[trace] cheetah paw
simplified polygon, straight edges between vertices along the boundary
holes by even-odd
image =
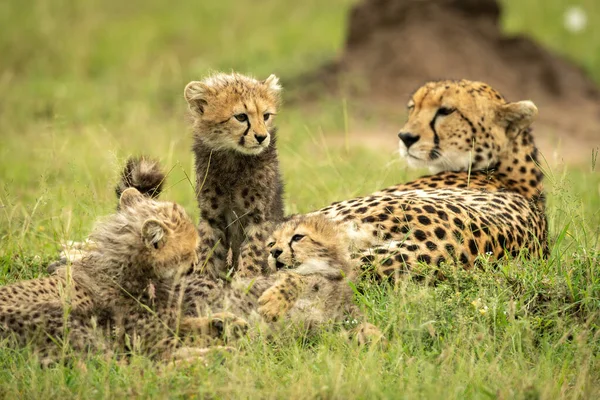
[[[359,346],[363,346],[373,344],[379,344],[383,347],[387,347],[388,342],[382,333],[379,328],[372,324],[368,323],[363,323],[356,327],[354,332],[356,341],[358,342]]]
[[[207,335],[213,338],[238,338],[246,334],[249,328],[249,324],[246,320],[228,312],[215,313],[209,317],[191,317],[183,319],[181,327],[183,333],[193,333],[203,335]]]
[[[288,301],[286,301],[279,288],[272,287],[264,292],[258,300],[259,305],[258,312],[267,322],[274,322],[288,310],[290,306]]]

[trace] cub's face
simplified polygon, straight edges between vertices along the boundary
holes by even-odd
[[[537,109],[531,101],[507,103],[499,93],[485,83],[462,80],[431,82],[419,88],[408,102],[408,120],[399,133],[399,148],[401,157],[405,158],[411,167],[428,167],[434,173],[442,171],[460,171],[485,169],[495,165],[504,151],[508,148],[508,143],[522,130],[528,128],[537,115]]]
[[[273,75],[263,81],[258,80],[237,74],[218,74],[200,81],[192,81],[185,87],[184,95],[188,103],[194,122],[196,139],[216,150],[230,150],[249,155],[256,155],[268,148],[272,140],[273,120],[280,102],[280,88],[278,78]]]
[[[315,274],[340,276],[340,267],[347,257],[347,243],[333,222],[321,216],[312,216],[293,219],[281,224],[268,240],[267,245],[270,253],[268,259],[271,270],[291,269],[300,274]]]
[[[141,225],[132,224],[130,229],[139,229],[138,237],[141,241],[140,252],[140,257],[143,264],[151,266],[155,274],[159,277],[167,278],[188,271],[198,264],[197,248],[200,240],[196,227],[183,208],[175,203],[152,200],[140,194],[136,189],[130,188],[122,193],[120,203],[120,212],[125,220],[136,221],[143,221]]]

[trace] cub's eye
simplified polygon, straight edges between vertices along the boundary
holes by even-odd
[[[440,115],[444,116],[452,114],[456,109],[454,108],[440,107],[437,112],[438,115]]]
[[[291,238],[292,243],[293,242],[296,242],[301,240],[301,239],[305,237],[305,235],[297,234],[295,235]]]
[[[243,113],[239,114],[234,115],[234,116],[238,121],[242,122],[246,122],[248,119],[248,118],[247,114]]]
[[[269,242],[267,245],[267,247],[271,248],[272,247],[275,245],[275,242]]]
[[[409,111],[413,109],[414,109],[414,105],[413,103],[409,103],[407,106],[407,110],[409,110]]]
[[[268,121],[271,117],[272,114],[270,113],[266,113],[263,115],[264,121]]]

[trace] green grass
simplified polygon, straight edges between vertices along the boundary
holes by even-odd
[[[285,82],[335,57],[343,44],[345,16],[351,0],[289,2],[285,1],[139,1],[11,0],[0,3],[0,283],[43,276],[46,264],[55,258],[60,240],[85,238],[96,218],[115,209],[113,188],[121,163],[132,152],[157,156],[171,171],[164,198],[177,201],[196,216],[193,186],[185,177],[192,175],[191,135],[185,119],[184,84],[213,70],[237,70],[263,77],[276,72]],[[85,361],[85,367],[40,368],[26,351],[0,350],[0,398],[137,397],[363,398],[592,398],[600,396],[599,322],[600,304],[600,176],[591,161],[587,170],[559,167],[548,169],[549,215],[553,254],[547,262],[512,261],[496,270],[488,268],[475,272],[446,270],[446,280],[435,284],[404,282],[393,288],[367,285],[360,301],[372,321],[384,328],[390,340],[389,349],[360,349],[333,332],[302,340],[283,337],[270,344],[258,339],[241,343],[239,352],[223,363],[168,370],[141,357],[124,366],[97,358]],[[382,153],[352,142],[346,147],[344,135],[364,113],[357,104],[346,108],[344,99],[331,99],[309,106],[285,105],[279,116],[281,161],[286,182],[287,212],[307,212],[337,200],[365,193],[418,176],[416,172],[406,172],[393,154]],[[526,32],[578,62],[600,83],[600,31],[591,29],[600,23],[600,11],[593,0],[579,1],[588,11],[588,29],[578,35],[566,32],[562,25],[562,14],[570,0],[507,0],[503,23],[509,32]],[[390,131],[390,148],[396,145],[395,133]],[[399,126],[404,115],[396,115]]]

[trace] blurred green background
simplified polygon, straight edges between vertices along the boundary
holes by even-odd
[[[113,211],[116,200],[112,189],[124,160],[131,154],[148,154],[159,158],[170,174],[164,197],[182,203],[191,214],[198,215],[194,198],[191,138],[182,91],[186,83],[213,71],[237,71],[263,78],[274,72],[284,85],[332,60],[343,50],[347,14],[354,1],[344,0],[263,1],[55,0],[3,0],[0,7],[0,283],[39,276],[56,254],[60,240],[85,238],[96,217]],[[515,395],[577,398],[599,393],[597,347],[561,339],[562,331],[575,325],[555,308],[546,315],[509,322],[506,336],[495,336],[497,319],[471,314],[470,301],[479,297],[503,304],[498,315],[516,304],[530,304],[524,295],[542,295],[547,285],[566,281],[574,303],[591,307],[582,331],[597,325],[600,284],[598,261],[600,214],[600,182],[595,161],[582,167],[560,166],[547,170],[553,257],[547,264],[514,267],[542,274],[521,279],[523,290],[513,297],[514,282],[503,286],[490,274],[487,286],[445,287],[446,292],[415,286],[389,302],[404,313],[394,314],[376,294],[369,315],[404,326],[424,340],[396,338],[389,353],[349,351],[344,342],[326,341],[315,348],[315,356],[299,344],[287,353],[259,348],[240,361],[235,373],[223,368],[198,372],[190,378],[149,371],[144,368],[123,370],[110,365],[107,369],[40,371],[27,364],[27,357],[0,354],[1,377],[0,396],[71,395],[75,397],[194,395],[200,383],[211,395],[233,397],[251,393],[256,396],[343,398],[352,395],[395,397],[401,385],[409,396],[440,397],[511,398]],[[286,184],[287,212],[308,212],[333,201],[367,193],[420,175],[418,171],[407,171],[393,152],[397,145],[396,129],[378,137],[390,151],[369,145],[369,132],[379,129],[377,116],[344,98],[326,97],[317,101],[285,103],[278,116],[281,161]],[[525,33],[580,65],[600,84],[600,5],[597,0],[503,0],[502,24],[506,33]],[[588,24],[579,32],[565,28],[565,14],[571,6],[581,7]],[[545,339],[528,337],[532,325],[556,330]],[[398,128],[404,122],[404,107],[401,103],[388,117]],[[437,338],[432,327],[447,326],[451,335]],[[363,140],[353,140],[355,127],[360,126]],[[233,376],[239,378],[224,389],[215,383],[230,382]],[[425,375],[431,385],[418,386]],[[457,300],[462,291],[473,297]],[[288,90],[283,99],[294,97]]]

